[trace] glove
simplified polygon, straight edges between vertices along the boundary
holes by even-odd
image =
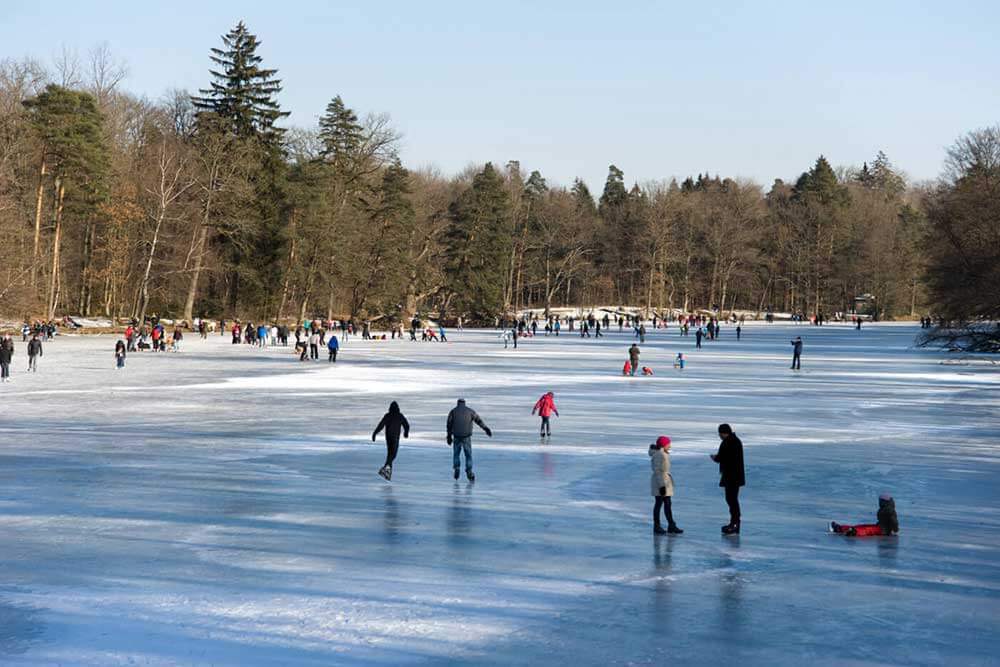
[[[448,445],[450,445],[454,442],[453,441],[452,435],[448,434],[446,438],[446,441]]]
[[[483,429],[488,437],[492,437],[492,431],[487,427]]]
[[[659,495],[662,496],[666,496],[666,488],[665,486],[661,486],[659,490]]]
[[[372,442],[375,442],[376,440],[376,436],[373,432],[372,437]]]

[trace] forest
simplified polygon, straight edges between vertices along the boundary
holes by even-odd
[[[206,52],[205,88],[197,91],[170,90],[155,102],[123,89],[127,69],[104,44],[82,58],[65,53],[48,67],[29,59],[5,59],[0,65],[0,316],[49,320],[64,315],[142,318],[154,314],[192,321],[196,317],[409,319],[415,312],[482,322],[518,310],[602,304],[664,309],[818,313],[848,312],[863,294],[871,316],[886,320],[928,314],[965,322],[1000,318],[1000,126],[970,130],[943,155],[944,172],[935,183],[914,184],[879,150],[863,165],[835,168],[821,154],[792,182],[776,180],[768,186],[710,173],[634,184],[620,167],[610,164],[602,192],[591,192],[582,180],[560,185],[513,159],[503,164],[485,163],[453,175],[406,168],[399,157],[400,136],[385,113],[359,111],[333,91],[316,127],[285,127],[279,74],[258,56],[259,39],[241,22]]]

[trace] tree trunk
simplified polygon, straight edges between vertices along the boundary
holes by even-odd
[[[291,275],[294,269],[295,263],[297,246],[296,227],[296,217],[294,212],[290,215],[289,226],[290,246],[289,255],[282,286],[282,290],[277,311],[277,318],[281,319],[288,297],[291,280]],[[332,320],[332,314],[327,318]]]
[[[52,255],[52,270],[50,278],[50,286],[47,319],[51,321],[54,317],[59,295],[58,289],[59,285],[59,268],[63,205],[65,188],[60,177],[56,181],[57,200],[55,212],[55,224]]]
[[[40,169],[39,183],[37,188],[36,201],[33,251],[31,273],[31,284],[33,289],[36,285],[37,266],[39,261],[40,243],[41,221],[44,196],[44,188],[45,176],[47,171],[45,162],[43,158]]]
[[[203,260],[204,248],[207,241],[208,227],[204,223],[199,233],[193,260],[194,264],[192,269],[191,278],[185,303],[184,314],[184,319],[190,322],[193,321],[193,310],[197,294],[200,276],[203,264]]]

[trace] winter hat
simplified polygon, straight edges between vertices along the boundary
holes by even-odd
[[[887,492],[880,494],[879,499],[880,500],[884,501],[888,501],[893,499],[891,494]]]
[[[669,449],[671,444],[671,441],[669,437],[660,435],[656,440],[655,444],[658,448]]]

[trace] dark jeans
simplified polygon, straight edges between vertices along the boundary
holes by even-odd
[[[668,526],[676,525],[672,514],[672,498],[669,496],[656,496],[654,502],[654,508],[653,512],[654,526],[659,527],[660,525],[659,515],[662,507],[664,515],[667,521]]]
[[[738,497],[740,488],[739,486],[725,486],[725,497],[730,513],[730,524],[734,525],[740,522],[741,515],[739,501]]]
[[[548,433],[550,436],[551,432],[550,421],[550,417],[546,416],[541,416],[541,425],[540,429],[542,434]]]
[[[310,359],[315,360],[319,359],[318,349],[318,345],[310,343],[309,347],[310,355]]]
[[[336,362],[337,354],[338,350],[336,349],[330,349],[329,352],[329,357],[328,361],[331,362]]]
[[[9,363],[5,362],[0,363],[0,377],[5,378],[9,378],[10,376]]]
[[[801,364],[800,359],[800,355],[798,354],[793,354],[793,359],[791,368],[794,369],[800,369]]]

